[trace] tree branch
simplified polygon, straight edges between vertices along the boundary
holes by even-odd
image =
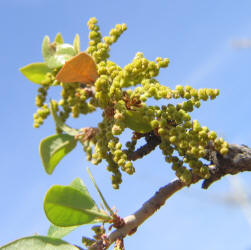
[[[146,155],[148,154],[156,148],[161,142],[161,140],[159,136],[157,136],[152,132],[144,134],[145,139],[147,143],[135,151],[128,154],[128,160],[136,161],[138,159],[142,158]]]
[[[203,182],[202,187],[202,188],[206,189],[214,182],[220,179],[224,176],[228,174],[234,175],[245,171],[251,171],[251,149],[244,145],[230,144],[228,153],[224,156],[217,152],[212,149],[212,145],[209,145],[207,154],[206,159],[210,161],[215,167],[211,169],[211,177]]]
[[[244,145],[230,144],[228,153],[224,156],[217,152],[213,149],[213,145],[208,145],[207,150],[207,154],[205,159],[212,162],[211,163],[215,166],[210,169],[211,178],[203,181],[202,188],[206,189],[214,182],[220,179],[224,176],[228,174],[234,175],[246,171],[251,171],[251,149]],[[124,218],[125,225],[115,230],[108,236],[108,241],[110,246],[114,242],[119,238],[123,238],[135,232],[140,225],[157,211],[160,207],[164,205],[167,199],[171,197],[172,195],[187,185],[180,180],[176,179],[165,186],[160,188],[149,200],[145,202],[141,208],[134,213]],[[194,184],[201,180],[201,177],[193,175],[191,184]],[[96,247],[90,249],[101,249]]]
[[[206,189],[214,182],[220,179],[224,176],[228,174],[234,175],[245,171],[251,171],[251,149],[244,145],[230,144],[229,147],[229,152],[224,156],[220,154],[213,149],[212,145],[209,145],[206,159],[216,166],[210,169],[211,177],[208,179],[203,181],[202,188]],[[172,196],[172,195],[186,186],[180,179],[176,179],[171,182],[165,186],[161,188],[147,201],[143,205],[139,210],[132,214],[124,218],[125,224],[124,226],[114,231],[108,236],[111,245],[117,238],[122,238],[131,233],[136,231],[137,227],[139,226],[147,219],[156,212],[159,208],[165,204],[166,200]],[[192,180],[192,184],[196,183],[202,178],[193,175]]]
[[[124,218],[125,224],[124,226],[114,231],[110,234],[108,238],[111,243],[115,241],[118,237],[123,237],[136,231],[137,227],[140,225],[154,213],[162,206],[165,204],[166,200],[170,197],[176,192],[186,186],[181,180],[177,179],[176,179],[171,182],[165,186],[159,189],[149,200],[145,202],[141,208],[133,214],[128,216]],[[195,183],[199,181],[201,179],[198,177],[194,177],[192,182]]]

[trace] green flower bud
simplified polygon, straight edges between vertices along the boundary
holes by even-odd
[[[194,120],[192,125],[193,127],[193,129],[195,132],[199,132],[201,129],[201,127],[198,121],[196,120]]]
[[[198,96],[198,91],[196,89],[192,89],[191,88],[190,93],[192,96],[192,97],[197,98]]]
[[[118,162],[119,167],[120,166],[124,166],[125,164],[125,160],[124,159],[120,159]]]
[[[163,136],[167,134],[167,131],[165,129],[161,128],[158,129],[158,134],[161,136]]]
[[[186,92],[184,95],[184,98],[187,99],[191,99],[191,97],[192,97],[190,93]]]
[[[202,105],[201,104],[200,101],[196,101],[194,104],[195,107],[198,108]]]
[[[35,128],[39,128],[40,126],[40,124],[36,123],[34,123],[33,126]]]
[[[154,120],[150,122],[150,124],[153,129],[158,127],[159,126],[159,122],[156,120]]]
[[[220,92],[219,89],[214,89],[214,95],[217,96],[218,96]]]
[[[178,85],[177,84],[176,89],[180,95],[183,95],[184,93],[184,87],[180,85]]]
[[[171,136],[169,139],[169,140],[171,143],[175,143],[175,142],[177,138],[176,136]]]
[[[220,149],[220,154],[224,155],[228,153],[228,148],[224,147]]]
[[[122,144],[118,142],[117,144],[116,142],[115,148],[117,149],[121,149],[122,145]]]
[[[210,131],[208,135],[208,138],[212,140],[215,140],[217,137],[217,135],[215,131]]]
[[[93,17],[89,19],[88,24],[88,25],[91,24],[95,24],[99,21],[95,18],[97,17]]]
[[[89,34],[89,39],[93,40],[97,39],[97,38],[99,35],[97,32],[93,31],[92,30]]]

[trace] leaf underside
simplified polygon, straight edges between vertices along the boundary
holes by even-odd
[[[0,247],[0,250],[79,250],[79,248],[66,242],[62,240],[44,236],[29,236],[31,237],[27,237],[16,240],[2,247]]]

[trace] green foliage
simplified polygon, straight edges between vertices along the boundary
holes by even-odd
[[[54,42],[56,42],[56,44],[63,44],[64,42],[63,38],[61,34],[62,33],[57,33],[56,38],[55,36]]]
[[[40,154],[45,171],[49,174],[53,174],[52,173],[57,165],[63,157],[75,148],[77,142],[74,138],[73,136],[66,134],[57,134],[44,138],[41,142],[39,148]]]
[[[22,238],[12,242],[4,246],[0,247],[1,250],[79,250],[79,248],[64,241],[60,239],[50,238],[52,237],[38,236],[29,236],[31,237]]]
[[[62,67],[66,61],[77,54],[77,52],[72,45],[64,43],[62,43],[63,41],[63,37],[62,39],[61,35],[57,35],[56,40],[54,43],[50,43],[50,40],[48,36],[45,36],[42,45],[42,53],[44,60],[48,67],[52,69]]]
[[[113,219],[103,211],[99,210],[97,206],[89,194],[89,193],[82,181],[78,177],[68,186],[55,185],[50,188],[47,193],[44,200],[44,210],[47,217],[54,225],[62,227],[75,226],[91,223],[92,224],[98,221],[107,221]]]
[[[76,229],[79,226],[65,227],[61,227],[51,224],[48,231],[48,237],[61,239],[62,238],[64,237]]]
[[[211,163],[205,161],[208,145],[223,155],[228,152],[228,144],[214,132],[203,126],[196,120],[192,120],[190,114],[195,108],[200,108],[202,102],[215,99],[219,94],[219,90],[206,88],[196,89],[190,86],[177,85],[175,89],[161,84],[156,78],[160,74],[160,69],[168,67],[169,59],[158,57],[153,61],[149,60],[140,52],[123,68],[109,59],[110,48],[127,28],[125,24],[117,24],[110,32],[108,36],[102,36],[96,18],[92,18],[88,21],[89,35],[89,45],[86,51],[95,61],[96,69],[90,56],[86,56],[91,62],[99,77],[90,77],[90,79],[96,79],[85,84],[81,82],[65,83],[57,81],[57,74],[61,67],[68,61],[68,65],[72,62],[71,58],[80,53],[80,39],[78,34],[74,37],[73,45],[65,43],[60,32],[56,35],[55,39],[51,44],[49,36],[45,36],[42,43],[42,54],[45,62],[30,64],[20,69],[26,78],[31,81],[40,84],[35,102],[38,109],[34,116],[34,127],[38,128],[51,113],[54,120],[57,134],[48,137],[42,140],[40,146],[40,154],[46,173],[51,174],[62,158],[75,148],[77,141],[81,141],[88,160],[96,165],[105,160],[107,170],[112,173],[111,179],[113,187],[117,189],[122,181],[122,172],[132,175],[136,171],[132,162],[143,157],[159,146],[166,162],[170,164],[177,177],[187,185],[191,184],[193,174],[206,179],[210,177],[209,167]],[[69,186],[54,185],[48,191],[44,200],[44,212],[52,224],[47,234],[53,238],[37,236],[21,239],[7,245],[1,249],[60,249],[77,249],[75,247],[55,238],[59,238],[64,237],[79,225],[110,222],[115,224],[119,227],[120,218],[111,210],[90,173],[89,174],[108,212],[99,209],[91,197],[83,182],[77,177]],[[98,109],[103,111],[96,128],[88,127],[80,129],[71,128],[65,124],[70,115],[75,118],[94,112]],[[104,235],[105,230],[103,226],[92,227],[96,234],[92,240],[83,236],[83,243],[90,247],[97,240],[105,241]],[[48,102],[47,96],[48,90],[53,87],[60,88],[61,99]],[[128,127],[132,132],[132,138],[123,145],[119,137]],[[149,105],[149,100],[164,100],[165,106]],[[140,138],[145,138],[147,144],[136,150],[137,142]],[[88,69],[87,64],[82,64]]]
[[[36,99],[36,103],[39,108],[34,117],[34,127],[39,127],[51,112],[55,121],[58,133],[64,133],[75,136],[82,144],[88,160],[96,165],[105,160],[107,164],[107,170],[112,172],[112,183],[114,188],[118,188],[122,180],[121,170],[132,175],[135,171],[132,160],[141,158],[144,154],[133,158],[129,157],[133,153],[137,154],[136,145],[139,138],[143,137],[147,138],[151,134],[159,138],[160,142],[159,146],[167,163],[171,163],[173,169],[178,177],[189,186],[193,173],[203,178],[210,178],[208,165],[202,161],[206,154],[206,146],[210,143],[220,154],[226,154],[228,150],[228,144],[213,131],[201,126],[199,122],[191,119],[190,113],[196,108],[200,107],[202,101],[213,100],[219,95],[219,89],[196,89],[190,86],[177,85],[175,89],[162,85],[156,80],[161,68],[168,67],[169,59],[158,57],[154,61],[150,61],[144,57],[143,53],[137,53],[131,62],[123,68],[108,59],[111,45],[116,42],[122,33],[127,29],[125,24],[118,24],[110,31],[109,36],[102,37],[96,18],[92,18],[88,21],[89,35],[89,46],[86,50],[96,63],[99,77],[91,86],[86,86],[80,83],[61,83],[56,80],[56,75],[60,67],[75,54],[80,52],[80,40],[77,34],[72,45],[64,43],[61,34],[57,35],[54,42],[50,43],[49,37],[45,36],[42,46],[42,53],[47,66],[55,69],[47,76],[46,86],[41,87]],[[96,128],[73,129],[64,124],[70,115],[74,118],[96,111],[97,107],[103,111],[102,118]],[[50,111],[46,102],[48,87],[61,86],[61,100],[52,102]],[[120,141],[120,136],[127,127],[133,131],[132,139],[124,147]],[[158,100],[162,99],[166,100],[166,105],[158,106],[152,106],[147,104],[150,99]],[[146,154],[152,152],[146,150]]]
[[[39,84],[43,84],[47,79],[47,73],[51,73],[52,71],[53,70],[49,68],[46,63],[33,63],[20,68],[21,73],[29,80],[32,82]]]

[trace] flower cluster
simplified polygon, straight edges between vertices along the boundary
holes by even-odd
[[[38,108],[37,112],[33,115],[34,122],[33,126],[36,128],[40,127],[40,125],[42,125],[44,121],[48,116],[50,113],[48,106],[48,104],[44,104],[45,100],[46,100],[47,92],[49,88],[49,86],[50,85],[46,84],[39,88],[38,89],[38,93],[35,100],[36,105]]]
[[[112,183],[114,188],[118,188],[122,180],[121,170],[131,175],[136,171],[129,155],[136,151],[137,137],[133,136],[131,141],[127,142],[124,149],[119,137],[127,127],[142,138],[151,132],[160,139],[160,147],[167,163],[170,163],[177,176],[188,186],[191,182],[192,174],[198,175],[203,178],[210,178],[209,166],[201,160],[206,156],[207,146],[211,143],[216,151],[222,154],[228,153],[228,145],[222,138],[218,138],[216,133],[203,126],[196,120],[192,120],[190,114],[195,108],[199,108],[202,101],[213,100],[219,95],[219,89],[196,89],[189,86],[178,85],[175,89],[162,85],[156,80],[161,68],[168,67],[169,59],[158,57],[153,61],[146,59],[142,53],[137,53],[132,62],[122,68],[114,62],[108,60],[109,56],[110,46],[115,43],[122,33],[127,29],[125,24],[118,24],[110,31],[110,35],[102,38],[96,18],[91,18],[88,22],[89,32],[89,46],[86,51],[95,61],[99,78],[91,86],[80,83],[61,83],[54,79],[58,69],[48,74],[36,98],[36,104],[40,108],[34,116],[35,122],[34,126],[38,127],[49,114],[48,105],[44,104],[48,87],[61,85],[61,100],[57,101],[59,108],[59,116],[64,123],[70,115],[75,118],[94,111],[98,108],[103,109],[102,118],[93,136],[81,136],[77,138],[82,142],[88,160],[97,165],[104,159],[107,163],[107,170],[112,172]],[[166,100],[166,105],[158,106],[147,105],[150,99],[158,100],[162,99]]]

